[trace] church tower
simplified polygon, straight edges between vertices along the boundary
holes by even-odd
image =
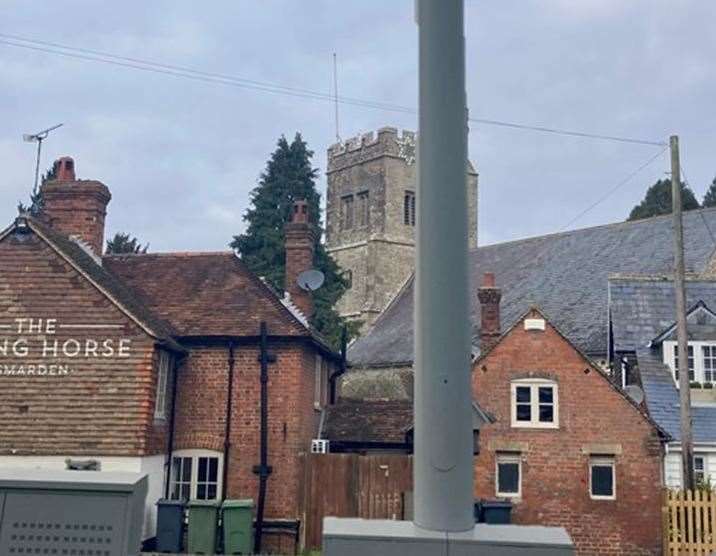
[[[327,183],[326,244],[328,251],[348,275],[351,286],[339,301],[337,309],[341,316],[363,321],[363,331],[371,325],[401,288],[414,269],[415,245],[416,191],[415,134],[406,130],[399,134],[397,128],[383,127],[376,133],[368,133],[331,146],[328,150]],[[477,246],[477,173],[469,163],[466,182],[469,216],[469,244],[472,249]]]

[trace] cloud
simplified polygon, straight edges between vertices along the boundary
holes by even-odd
[[[14,218],[16,202],[29,194],[34,166],[34,148],[21,142],[21,134],[64,121],[65,125],[44,144],[43,169],[58,155],[74,155],[80,176],[106,181],[113,193],[107,230],[131,232],[156,250],[223,249],[243,227],[241,216],[280,134],[302,133],[315,153],[313,165],[325,171],[327,146],[336,140],[332,103],[177,78],[0,45],[0,104],[4,121],[0,129],[0,157],[4,162],[0,223]],[[669,1],[543,0],[520,2],[467,2],[466,23],[469,103],[473,116],[652,139],[679,132],[684,146],[684,165],[699,196],[714,176],[712,108],[716,77],[711,68],[716,42],[710,23],[716,18],[715,3],[686,1],[675,11]],[[338,53],[340,94],[413,107],[417,104],[417,36],[412,1],[318,2],[227,0],[201,4],[185,1],[98,3],[82,0],[38,4],[29,10],[23,1],[5,0],[0,11],[5,26],[16,34],[262,81],[326,92],[332,87],[332,52]],[[471,124],[470,155],[480,174],[480,242],[497,241],[556,231],[655,152],[649,148]],[[652,181],[663,175],[667,161],[660,160],[578,221],[575,227],[623,219]],[[415,115],[340,105],[340,134],[345,137],[388,125],[415,130]]]

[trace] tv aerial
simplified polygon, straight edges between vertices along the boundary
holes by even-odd
[[[314,269],[309,269],[300,273],[297,278],[297,284],[302,290],[310,292],[315,291],[321,287],[325,280],[325,276],[321,271]]]
[[[37,151],[36,162],[35,177],[33,191],[33,196],[37,195],[39,176],[39,169],[41,154],[42,141],[47,138],[50,132],[64,125],[61,123],[41,131],[34,134],[23,134],[23,140],[26,142],[37,143]]]

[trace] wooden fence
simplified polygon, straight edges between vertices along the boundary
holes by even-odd
[[[323,517],[357,517],[375,519],[403,519],[403,492],[412,490],[412,457],[405,455],[312,454],[305,454],[302,458],[302,476],[300,509],[302,522],[301,541],[302,548],[314,549],[320,548],[321,542]]]
[[[716,493],[698,490],[692,491],[683,491],[667,490],[664,495],[663,516],[663,543],[665,555],[709,555],[716,551]]]

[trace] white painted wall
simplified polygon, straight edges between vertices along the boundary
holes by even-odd
[[[670,445],[668,453],[664,456],[664,471],[665,485],[670,488],[681,488],[681,483],[682,464],[681,459],[682,457],[679,445]],[[712,484],[716,484],[716,446],[711,445],[707,446],[699,445],[694,446],[694,454],[705,457],[705,468],[711,480]]]
[[[148,491],[145,505],[143,539],[155,536],[156,532],[156,501],[163,497],[164,487],[164,473],[165,455],[158,455],[143,457],[88,456],[63,455],[65,456],[0,456],[0,475],[3,468],[13,468],[52,469],[62,470],[66,468],[65,460],[69,458],[75,460],[96,460],[100,462],[101,471],[123,471],[147,474],[148,478]]]

